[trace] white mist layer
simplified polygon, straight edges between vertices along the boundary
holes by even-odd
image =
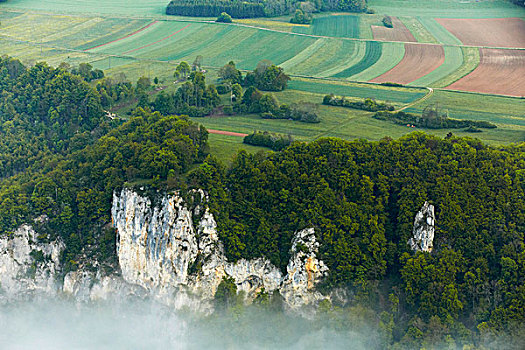
[[[87,305],[61,300],[29,302],[0,306],[0,349],[38,349],[42,350],[55,349],[226,349],[337,349],[341,348],[364,349],[361,336],[347,330],[343,333],[330,329],[312,321],[279,313],[271,313],[252,308],[229,313],[222,316],[199,316],[189,312],[175,311],[159,304],[148,302],[103,303]]]

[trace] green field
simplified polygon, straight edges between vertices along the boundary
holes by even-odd
[[[133,82],[141,76],[158,77],[167,92],[174,92],[179,85],[173,83],[173,69],[181,60],[192,62],[197,55],[202,55],[208,82],[217,82],[217,69],[233,59],[240,69],[252,70],[262,58],[282,66],[293,77],[288,90],[275,94],[281,103],[307,101],[320,103],[325,94],[333,93],[356,100],[369,97],[401,107],[416,102],[408,111],[420,113],[429,103],[438,103],[448,110],[451,117],[486,120],[499,124],[497,129],[471,135],[492,143],[518,142],[525,139],[525,128],[523,100],[502,97],[442,91],[438,90],[423,102],[417,102],[428,90],[405,87],[395,88],[354,82],[366,82],[390,70],[402,60],[405,52],[403,43],[373,41],[370,25],[380,25],[383,14],[398,16],[419,42],[444,44],[445,61],[439,68],[409,85],[418,86],[445,87],[469,73],[479,65],[479,49],[466,47],[433,18],[442,16],[473,18],[498,17],[525,17],[525,10],[500,0],[473,2],[446,0],[420,3],[413,0],[368,0],[377,14],[370,15],[317,13],[311,26],[289,24],[289,16],[238,21],[243,25],[206,22],[202,19],[164,16],[163,12],[167,1],[94,1],[63,1],[11,0],[0,7],[0,52],[20,58],[29,65],[41,60],[56,65],[64,61],[72,65],[88,62],[112,75],[124,74]],[[210,128],[249,133],[256,129],[293,134],[297,139],[306,141],[325,136],[335,136],[350,139],[358,138],[379,139],[385,136],[398,137],[414,130],[371,118],[371,113],[338,107],[320,106],[321,124],[307,124],[284,120],[264,120],[254,115],[194,119]],[[212,151],[225,160],[238,148],[261,149],[242,144],[242,138],[210,134]],[[442,136],[451,130],[431,131]],[[123,113],[128,112],[131,106],[120,106]]]
[[[422,97],[427,93],[427,89],[406,88],[404,87],[396,88],[367,84],[363,84],[339,82],[324,80],[314,80],[294,79],[289,84],[289,88],[297,90],[321,94],[325,95],[331,93],[340,96],[345,96],[363,98],[374,98],[383,101],[387,101],[404,104],[412,102]]]
[[[293,32],[297,33],[310,34],[318,36],[338,37],[349,38],[360,38],[359,33],[359,17],[355,15],[334,15],[330,16],[326,16],[314,18],[313,23],[308,27],[294,27]]]
[[[382,54],[382,45],[380,42],[372,41],[366,41],[366,53],[364,57],[356,64],[332,76],[334,77],[341,78],[348,78],[361,72],[375,64],[378,61]]]
[[[350,77],[351,80],[364,81],[368,81],[375,78],[380,75],[388,71],[397,65],[402,59],[404,55],[405,51],[404,44],[400,43],[393,43],[385,42],[381,44],[382,50],[382,54],[378,60],[373,64],[367,68],[360,72]]]

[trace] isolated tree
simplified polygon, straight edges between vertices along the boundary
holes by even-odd
[[[232,23],[232,18],[228,13],[224,12],[222,12],[218,17],[216,21],[217,22],[228,23]]]
[[[203,56],[201,55],[197,55],[193,63],[192,64],[192,70],[195,71],[202,71],[202,64]]]

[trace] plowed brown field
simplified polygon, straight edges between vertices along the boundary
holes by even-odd
[[[480,64],[473,72],[447,87],[452,89],[488,93],[501,94],[515,96],[525,96],[525,59],[525,50],[487,49],[480,49]]]
[[[514,48],[525,48],[525,21],[519,18],[474,19],[458,19],[438,18],[437,21],[460,40],[464,44],[468,45],[481,46],[505,47]]]
[[[374,39],[378,40],[387,41],[413,42],[417,41],[412,34],[400,20],[396,17],[391,17],[393,25],[393,28],[389,28],[382,26],[376,26],[372,25],[371,27],[373,34]]]
[[[384,82],[393,82],[403,84],[407,84],[433,71],[443,63],[445,57],[443,47],[439,45],[405,44],[405,54],[402,60],[393,68],[389,71],[370,81],[379,83]]]

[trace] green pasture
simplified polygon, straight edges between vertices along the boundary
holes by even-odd
[[[433,86],[433,83],[442,79],[452,74],[458,70],[463,64],[463,52],[461,47],[451,46],[444,46],[445,59],[443,64],[428,74],[408,84],[412,86]]]
[[[164,15],[166,6],[169,1],[163,0],[113,0],[109,1],[101,0],[70,0],[66,1],[56,0],[48,0],[44,1],[36,0],[9,0],[8,2],[2,3],[1,7],[12,9],[18,9],[35,10],[59,13],[91,13],[111,15],[140,16]]]
[[[243,143],[243,137],[232,136],[215,134],[209,134],[208,139],[210,147],[210,153],[226,164],[230,164],[232,162],[233,158],[241,149],[245,150],[250,153],[255,153],[259,151],[268,152],[271,150],[267,148],[248,145]]]
[[[431,17],[456,18],[485,18],[508,17],[521,17],[525,16],[525,9],[504,0],[429,0],[425,1],[413,0],[367,0],[368,6],[376,11],[376,13],[382,13],[395,16],[410,16],[414,17],[418,16]]]
[[[384,73],[388,71],[397,65],[403,58],[405,51],[404,44],[400,43],[381,42],[382,54],[376,62],[367,68],[360,72],[350,77],[348,79],[359,81],[368,81],[375,78]]]
[[[359,16],[355,15],[333,15],[331,16],[327,16],[317,17],[313,19],[312,24],[308,27],[295,27],[292,31],[296,33],[309,34],[321,36],[351,38],[359,38]]]
[[[332,76],[338,78],[348,78],[359,73],[360,73],[377,62],[381,56],[382,52],[382,45],[380,42],[372,41],[366,41],[366,52],[364,56],[359,62],[344,70]]]

